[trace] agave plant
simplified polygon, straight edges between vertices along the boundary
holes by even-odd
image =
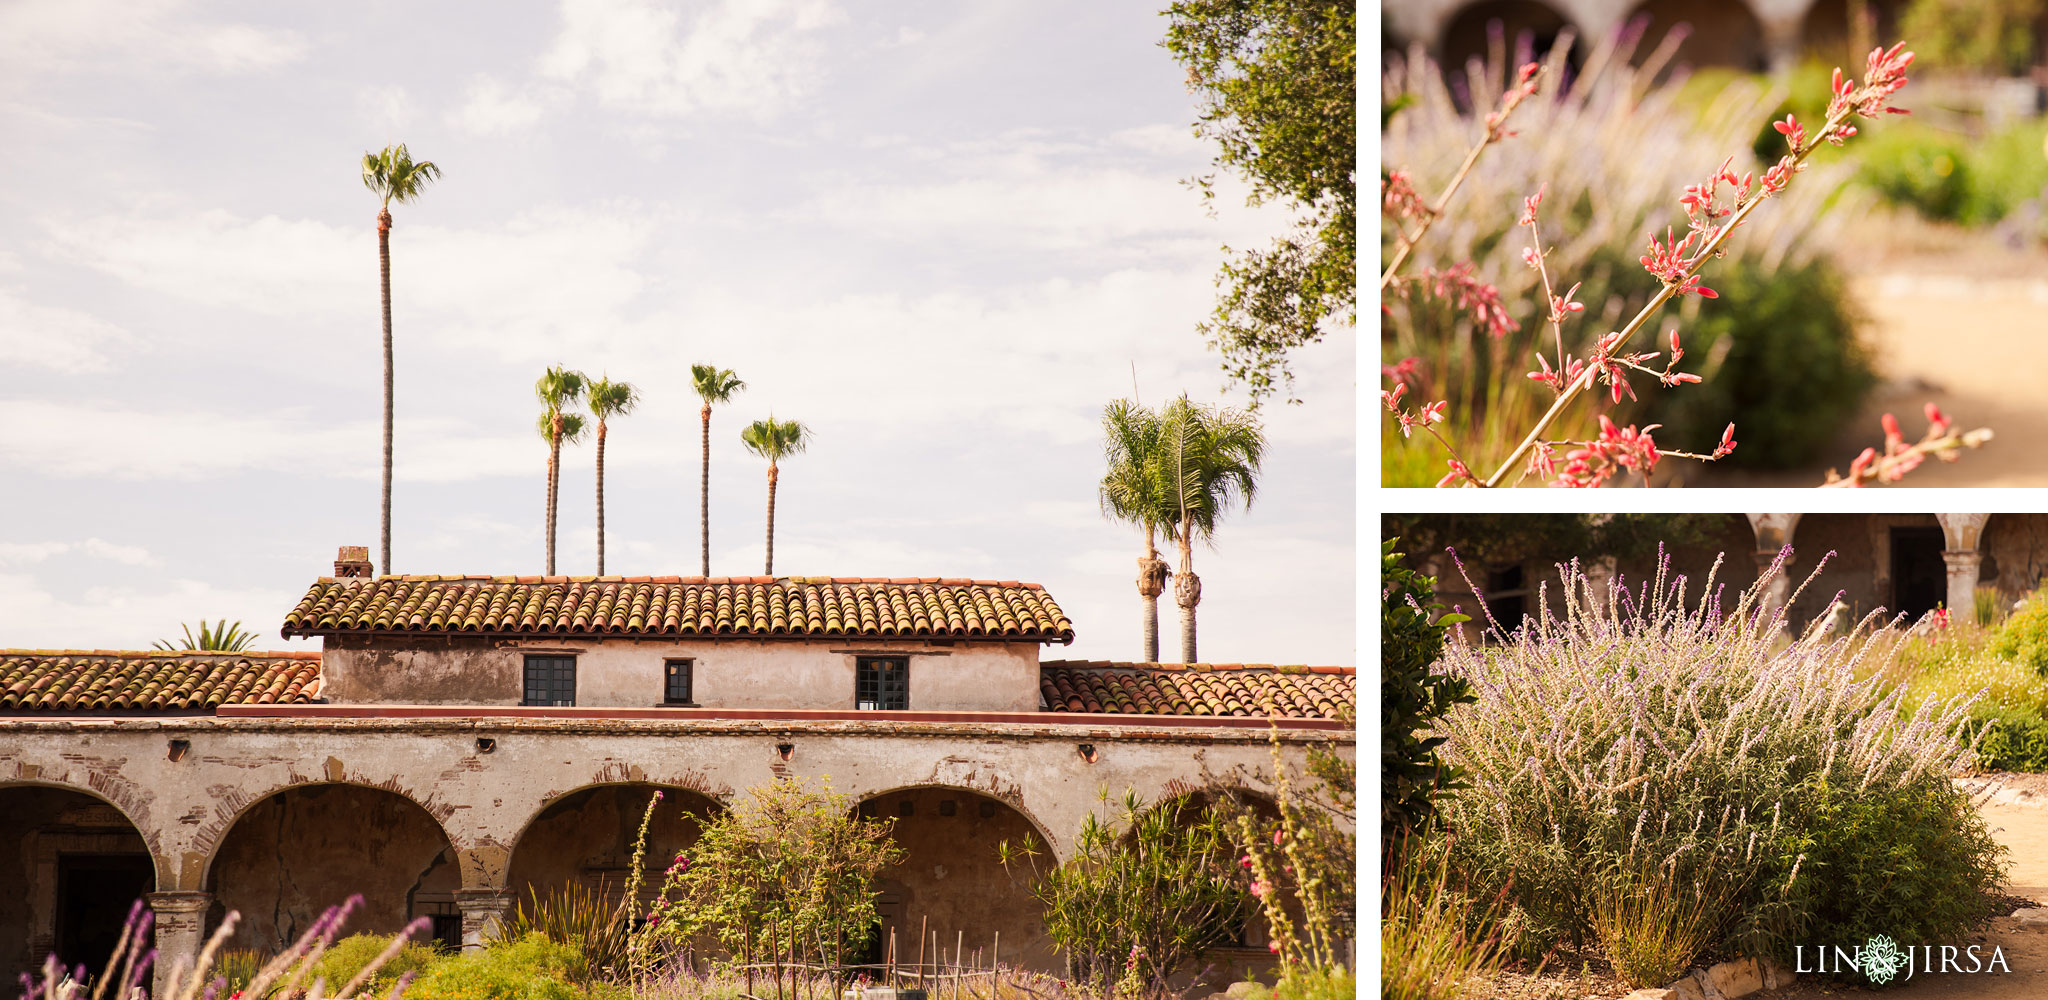
[[[224,618],[216,625],[209,626],[203,618],[196,638],[189,625],[183,625],[184,636],[180,644],[172,644],[180,640],[159,640],[154,645],[155,649],[177,651],[203,651],[236,652],[247,650],[256,637],[256,633],[244,629],[240,621],[230,623]]]
[[[568,945],[582,955],[583,968],[569,970],[574,978],[586,982],[625,971],[633,932],[630,899],[611,906],[600,894],[581,884],[572,882],[544,895],[537,887],[529,887],[528,897],[519,902],[510,918],[501,923],[500,938],[511,942],[536,933],[553,942]]]

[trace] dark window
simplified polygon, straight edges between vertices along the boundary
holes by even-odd
[[[1889,529],[1895,613],[1905,613],[1909,625],[1946,602],[1946,564],[1942,553],[1946,545],[1941,527],[1894,527]]]
[[[907,658],[870,658],[864,657],[857,660],[856,688],[857,708],[861,710],[899,710],[908,708],[907,685]]]
[[[692,673],[693,661],[686,659],[667,659],[665,663],[665,702],[672,704],[692,704]]]
[[[576,661],[573,656],[544,656],[529,655],[525,659],[523,704],[531,706],[575,706]]]
[[[1492,571],[1489,575],[1487,590],[1483,596],[1490,616],[1506,632],[1511,633],[1520,628],[1527,616],[1529,590],[1523,566],[1515,565]]]

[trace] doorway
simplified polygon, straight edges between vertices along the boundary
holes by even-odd
[[[1891,571],[1893,583],[1893,611],[1905,614],[1909,624],[1942,605],[1946,600],[1947,574],[1943,554],[1946,540],[1940,527],[1895,527],[1890,529]]]
[[[154,861],[149,854],[117,853],[61,853],[57,861],[57,904],[55,935],[55,952],[65,967],[84,965],[90,976],[99,976],[120,941],[131,905],[155,887]]]

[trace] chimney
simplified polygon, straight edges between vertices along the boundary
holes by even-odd
[[[369,558],[368,546],[341,546],[336,557],[333,576],[338,579],[357,578],[370,578],[373,574],[373,567]]]

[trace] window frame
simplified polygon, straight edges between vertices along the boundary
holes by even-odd
[[[908,656],[864,656],[856,656],[854,698],[856,711],[909,710]],[[885,684],[887,674],[880,664],[891,664],[901,670],[901,678],[892,684]],[[863,697],[870,692],[874,695],[871,702]],[[890,704],[893,699],[900,699],[900,704]]]
[[[665,657],[663,661],[664,666],[663,681],[663,704],[670,706],[695,706],[694,695],[694,658],[682,657]],[[675,670],[679,665],[681,669],[682,690],[681,697],[677,697],[675,680],[677,676]]]
[[[578,684],[578,657],[573,654],[549,653],[529,653],[524,655],[522,663],[522,694],[521,705],[527,707],[575,707]],[[535,700],[535,668],[546,665],[559,668],[561,664],[566,664],[569,700],[565,703],[555,700]],[[560,673],[542,679],[549,682],[546,689],[551,693],[560,694]]]

